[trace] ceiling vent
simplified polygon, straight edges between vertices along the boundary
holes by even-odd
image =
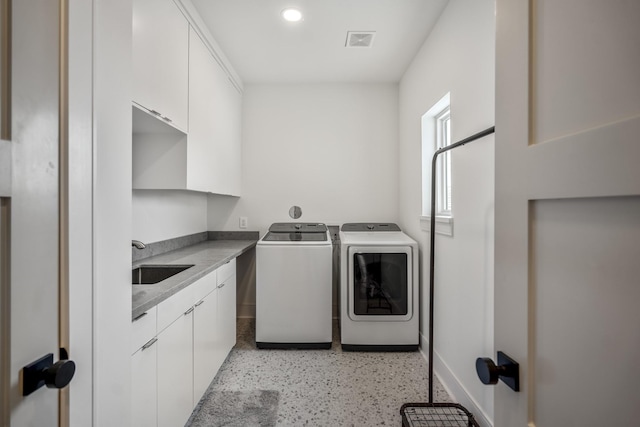
[[[350,48],[369,48],[372,46],[376,31],[348,31],[347,36],[345,47]]]

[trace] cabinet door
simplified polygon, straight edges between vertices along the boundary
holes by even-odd
[[[152,340],[133,354],[132,359],[132,425],[140,427],[157,427],[157,347]]]
[[[193,356],[194,362],[194,407],[202,396],[215,376],[218,368],[215,364],[217,339],[216,334],[217,310],[217,301],[218,291],[214,290],[197,303],[194,312],[194,352]]]
[[[191,28],[190,35],[189,78],[189,103],[188,168],[187,186],[193,190],[223,194],[240,195],[240,142],[241,98],[229,79],[195,31]]]
[[[220,337],[220,364],[222,364],[230,351],[236,343],[236,274],[234,274],[218,285],[218,321]]]
[[[218,150],[222,154],[223,162],[218,163],[221,173],[219,182],[225,194],[241,196],[241,132],[242,96],[231,82],[228,77],[226,75],[221,76],[220,87],[221,102],[218,107],[219,111],[216,116],[219,120],[221,126]]]
[[[132,43],[133,65],[133,101],[145,108],[159,113],[159,118],[163,118],[183,131],[187,131],[188,91],[188,78],[189,26],[187,21],[175,4],[173,0],[133,0],[133,36]]]
[[[192,412],[193,406],[193,362],[192,353],[193,311],[191,307],[188,312],[179,318],[158,335],[157,349],[158,377],[158,427],[172,427],[184,425]]]

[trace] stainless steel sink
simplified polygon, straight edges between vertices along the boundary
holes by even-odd
[[[142,265],[132,270],[132,284],[137,285],[145,285],[156,284],[185,270],[194,266],[195,265]]]

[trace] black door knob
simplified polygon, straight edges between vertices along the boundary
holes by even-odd
[[[43,378],[46,386],[49,388],[54,388],[59,389],[63,388],[69,384],[73,377],[75,372],[75,363],[70,360],[60,360],[42,371]]]
[[[476,371],[479,378],[482,383],[488,385],[492,385],[497,384],[498,380],[502,380],[506,384],[515,391],[519,391],[519,364],[502,352],[498,351],[498,364],[496,365],[491,358],[476,358]]]
[[[75,370],[75,364],[72,360],[62,359],[55,363],[53,361],[53,354],[50,353],[24,367],[22,371],[23,381],[23,388],[22,392],[23,396],[27,396],[39,388],[45,385],[49,388],[61,389],[68,385],[74,376]]]
[[[501,373],[505,372],[506,368],[503,366],[496,366],[492,359],[488,358],[476,358],[476,371],[479,378],[483,384],[488,385],[492,385],[497,384],[498,380]]]

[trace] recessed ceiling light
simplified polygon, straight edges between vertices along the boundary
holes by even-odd
[[[302,13],[298,9],[292,8],[287,8],[282,11],[281,14],[283,18],[284,19],[289,22],[298,22],[302,20]]]

